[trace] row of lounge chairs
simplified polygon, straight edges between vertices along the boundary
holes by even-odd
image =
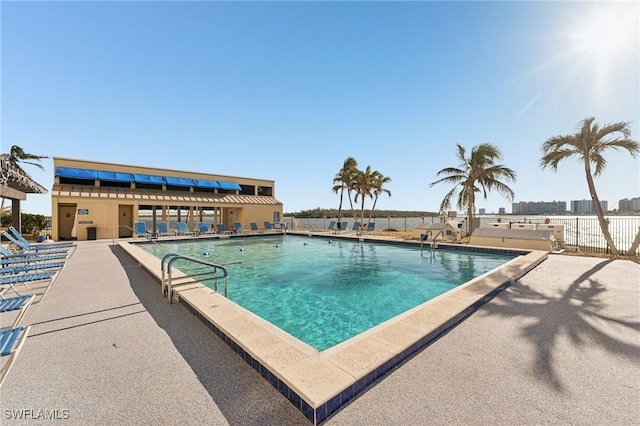
[[[356,232],[359,234],[366,232],[371,232],[375,230],[375,222],[368,222],[365,228],[359,221],[355,221],[351,229],[352,232]],[[346,232],[348,225],[348,221],[340,222],[339,229],[336,220],[331,220],[327,229],[330,233]]]
[[[2,366],[0,370],[0,388],[3,383],[19,354],[29,334],[31,327],[21,325],[26,313],[33,304],[43,301],[48,291],[52,287],[63,268],[68,257],[72,255],[76,247],[75,243],[69,242],[32,244],[27,240],[14,228],[10,227],[8,232],[2,230],[2,236],[11,243],[6,247],[0,244],[0,324],[4,325],[8,321],[4,319],[13,316],[12,326],[0,328],[0,355],[2,362]],[[41,292],[36,291],[45,286]],[[18,290],[18,286],[26,288]]]
[[[134,230],[135,236],[139,236],[147,238],[167,236],[184,236],[207,235],[216,234],[220,235],[239,234],[246,232],[240,222],[233,222],[233,229],[228,229],[223,223],[215,224],[215,228],[210,230],[208,225],[204,222],[197,223],[197,231],[190,231],[185,222],[177,222],[175,232],[169,231],[167,222],[161,221],[156,223],[157,232],[152,232],[148,230],[144,221],[139,221],[134,224]],[[286,232],[286,223],[277,224],[272,222],[264,221],[264,228],[259,228],[256,222],[250,222],[250,232],[274,232],[281,231]]]

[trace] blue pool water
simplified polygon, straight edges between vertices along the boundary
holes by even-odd
[[[229,273],[228,296],[231,300],[320,351],[327,349],[497,267],[507,262],[513,256],[463,252],[440,249],[434,251],[426,250],[421,257],[420,248],[349,240],[287,235],[274,235],[242,238],[195,240],[142,245],[144,249],[160,258],[169,253],[176,253],[204,259],[226,267]],[[191,272],[187,263],[175,263],[176,267],[186,273]]]

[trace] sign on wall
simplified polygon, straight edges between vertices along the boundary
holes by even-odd
[[[89,214],[89,210],[87,209],[78,209],[77,211],[79,215],[87,215]]]

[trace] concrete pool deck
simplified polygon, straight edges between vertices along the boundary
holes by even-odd
[[[631,261],[551,256],[440,339],[390,371],[386,376],[327,420],[324,424],[495,423],[579,423],[624,424],[639,423],[640,343],[640,269]],[[22,322],[34,327],[1,391],[3,421],[11,423],[22,410],[58,410],[72,424],[131,424],[150,423],[221,424],[309,424],[307,418],[181,304],[170,304],[161,294],[158,282],[121,248],[108,241],[82,242],[43,302],[33,306]],[[236,321],[220,319],[221,327],[242,326]],[[248,331],[249,340],[264,337]],[[359,369],[359,361],[345,368]],[[391,333],[399,338],[408,333]],[[287,358],[275,356],[275,363]]]

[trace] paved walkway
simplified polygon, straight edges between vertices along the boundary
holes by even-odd
[[[453,330],[382,380],[324,424],[329,425],[457,424],[640,424],[640,266],[630,261],[561,256],[552,256]],[[73,425],[102,424],[303,425],[310,424],[294,407],[182,306],[169,303],[161,297],[159,285],[119,248],[105,241],[82,242],[43,302],[33,305],[22,323],[34,326],[24,348],[0,391],[1,424],[47,424],[43,417],[52,416],[64,419],[54,421]]]

